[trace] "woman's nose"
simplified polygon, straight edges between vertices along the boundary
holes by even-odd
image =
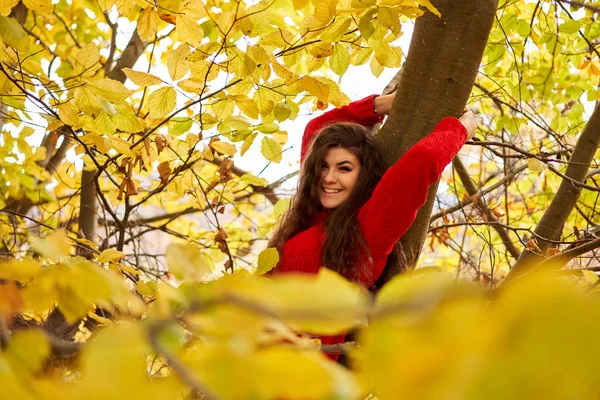
[[[327,183],[332,183],[336,182],[337,178],[335,173],[336,172],[331,169],[329,169],[325,174],[323,180]]]

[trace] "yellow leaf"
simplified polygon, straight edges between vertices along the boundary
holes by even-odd
[[[185,15],[178,15],[176,21],[176,30],[181,39],[186,42],[195,47],[199,47],[203,36],[203,32],[200,26],[193,17],[183,14]]]
[[[313,0],[313,5],[314,3],[315,9],[314,16],[317,21],[322,22],[327,22],[335,16],[338,0]]]
[[[51,0],[23,0],[24,5],[31,11],[38,12],[44,15],[48,15],[52,14],[53,9],[53,5]]]
[[[87,124],[86,126],[90,131],[94,131],[104,135],[109,135],[113,134],[116,130],[116,128],[109,117],[105,112],[100,112],[96,118],[89,118],[90,122],[89,127]]]
[[[300,84],[302,88],[315,96],[324,103],[328,103],[329,92],[330,90],[328,85],[323,83],[312,77],[305,75],[300,80]]]
[[[279,163],[282,158],[282,146],[272,139],[267,137],[264,137],[261,143],[261,152],[264,157],[268,160],[272,162]]]
[[[236,95],[232,97],[235,103],[241,111],[249,117],[257,120],[259,113],[259,109],[257,104],[251,99],[245,95]]]
[[[197,19],[201,18],[206,15],[205,3],[201,0],[185,0],[180,3],[179,7],[179,11],[184,14],[189,16],[197,20]]]
[[[167,247],[165,255],[169,269],[177,279],[188,281],[202,281],[212,272],[211,267],[210,257],[196,245],[192,244],[172,244]]]
[[[115,3],[115,0],[98,0],[98,2],[99,6],[102,11],[103,12],[107,12],[111,10]]]
[[[120,130],[125,132],[134,133],[139,132],[143,129],[137,117],[128,103],[123,103],[116,106],[117,108],[117,114],[110,116],[112,123]]]
[[[317,275],[309,275],[281,274],[273,277],[274,286],[265,288],[265,299],[260,301],[266,303],[273,302],[270,308],[294,329],[315,334],[330,335],[338,334],[351,327],[364,323],[369,303],[369,296],[359,287],[327,268],[321,268]]]
[[[94,114],[99,112],[102,110],[102,106],[99,100],[95,94],[91,92],[91,90],[84,86],[75,89],[74,96],[75,105],[82,111],[87,114]]]
[[[441,13],[439,12],[435,6],[434,7],[430,1],[431,0],[416,0],[417,2],[418,3],[426,7],[431,12],[439,17],[441,17]]]
[[[128,16],[133,8],[135,3],[134,4],[134,0],[116,0],[117,8],[118,11],[121,16]]]
[[[237,150],[235,146],[229,143],[221,141],[216,141],[212,143],[211,144],[211,145],[214,149],[220,153],[225,155],[232,156],[236,153]]]
[[[16,366],[24,367],[28,373],[37,373],[44,365],[47,358],[50,354],[51,348],[45,334],[40,328],[30,329],[17,332],[12,336],[5,354],[9,362]]]
[[[370,63],[370,67],[372,72],[375,77],[379,77],[383,71],[384,70],[384,66],[378,61],[377,57],[372,57]]]
[[[235,105],[233,101],[229,98],[224,98],[226,99],[218,100],[211,104],[212,110],[214,111],[216,118],[223,120],[231,116],[234,111]]]
[[[257,136],[257,134],[256,133],[248,135],[245,139],[240,150],[240,155],[242,155],[243,156],[250,147]]]
[[[158,288],[155,282],[151,281],[138,281],[136,284],[136,289],[141,295],[151,297],[155,297],[158,293]]]
[[[260,253],[258,257],[258,264],[256,272],[257,275],[263,275],[272,270],[276,266],[279,261],[279,255],[278,251],[274,248],[267,248]]]
[[[79,115],[79,111],[70,100],[69,102],[60,104],[57,108],[60,120],[66,125],[70,126],[76,129],[80,126]]]
[[[104,263],[107,262],[115,263],[121,260],[121,259],[125,257],[124,253],[113,248],[110,248],[103,251],[102,252],[97,258],[98,262]]]
[[[345,73],[350,63],[350,56],[348,51],[346,47],[340,44],[335,44],[333,54],[329,60],[331,68],[333,72],[340,76]]]
[[[89,77],[93,76],[98,68],[100,68],[100,56],[98,48],[94,43],[87,44],[76,53],[73,72],[74,76],[82,76]]]
[[[6,45],[10,46],[19,52],[25,54],[29,53],[30,44],[29,37],[21,25],[15,19],[8,17],[0,17],[0,38]]]
[[[207,86],[206,86],[205,82],[193,79],[184,79],[177,83],[178,87],[185,91],[199,94],[205,90]]]
[[[12,9],[19,1],[20,0],[0,0],[0,15],[3,16],[8,16],[10,13]]]
[[[127,141],[123,139],[116,137],[110,137],[109,140],[112,147],[119,153],[129,157],[134,157],[134,154],[130,148],[131,144]]]
[[[297,11],[298,10],[302,9],[309,5],[309,0],[293,0],[294,7]]]
[[[149,96],[148,101],[148,105],[150,114],[150,118],[156,119],[165,117],[175,108],[176,104],[176,91],[171,87],[164,87],[155,91]]]
[[[88,82],[87,86],[90,90],[101,98],[112,103],[115,103],[123,101],[129,97],[130,93],[128,89],[121,83],[117,81],[107,78]]]
[[[592,271],[588,270],[581,270],[582,274],[587,281],[592,284],[596,283],[600,278]]]
[[[137,275],[141,275],[141,271],[131,266],[122,264],[118,264],[118,268],[122,271],[132,274]]]
[[[255,176],[252,174],[246,173],[248,174],[245,174],[240,177],[240,181],[243,182],[256,186],[266,187],[268,185],[268,181],[264,178],[259,178]]]
[[[162,81],[161,79],[153,75],[144,72],[136,71],[132,70],[128,68],[123,68],[123,71],[130,80],[137,85],[143,87],[160,84]]]
[[[59,261],[69,256],[71,252],[71,244],[64,230],[58,229],[43,238],[29,235],[28,240],[34,250],[42,255],[51,259],[54,261]]]
[[[238,51],[236,56],[230,61],[230,67],[235,76],[242,78],[246,78],[256,70],[256,63],[246,54],[240,51]]]
[[[527,163],[528,169],[535,172],[539,172],[543,171],[548,167],[545,163],[541,161],[536,158],[529,158]]]
[[[274,207],[273,213],[273,217],[277,219],[278,218],[282,215],[289,209],[290,203],[290,199],[288,198],[283,198],[279,200],[278,200]]]
[[[178,80],[187,74],[188,70],[188,62],[185,58],[191,54],[188,44],[181,44],[176,50],[170,51],[167,60],[167,67],[172,80]]]
[[[39,262],[30,258],[18,259],[11,259],[0,264],[0,279],[7,280],[15,280],[21,282],[26,282],[41,272],[41,267]]]
[[[277,121],[282,122],[290,117],[290,116],[292,112],[291,107],[286,103],[277,103],[274,109],[274,115],[277,120]]]
[[[148,7],[140,13],[138,20],[137,26],[137,30],[140,37],[143,41],[150,41],[154,39],[157,30],[158,22],[158,14],[156,10],[152,7]]]
[[[321,35],[321,40],[328,42],[336,42],[344,38],[352,21],[351,16],[346,16],[344,17],[339,17],[331,24],[324,29]]]
[[[368,47],[370,48],[365,48],[361,49],[352,55],[352,64],[355,65],[361,65],[365,63],[369,60],[373,53],[373,52],[372,48]]]

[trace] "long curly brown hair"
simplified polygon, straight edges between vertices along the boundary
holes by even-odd
[[[372,260],[364,237],[360,230],[357,217],[361,206],[368,200],[385,172],[384,162],[370,132],[363,126],[352,123],[335,123],[325,127],[318,133],[309,150],[301,171],[297,192],[292,199],[289,210],[283,215],[279,225],[269,243],[269,247],[275,247],[281,255],[283,246],[287,240],[310,227],[311,217],[315,212],[322,211],[318,193],[322,163],[329,149],[334,148],[343,148],[354,154],[360,162],[360,172],[353,190],[348,200],[334,209],[324,221],[325,241],[322,249],[321,260],[324,266],[352,280],[356,279],[359,272],[368,277]]]

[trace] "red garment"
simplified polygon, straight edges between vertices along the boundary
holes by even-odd
[[[446,117],[434,128],[433,132],[421,140],[401,157],[394,165],[389,168],[376,187],[371,197],[361,208],[358,214],[359,226],[368,246],[373,262],[370,277],[359,273],[359,283],[366,288],[371,287],[381,274],[394,245],[412,224],[420,207],[425,203],[429,185],[439,180],[444,169],[464,144],[467,138],[467,130],[455,117]],[[318,213],[312,217],[312,226],[287,241],[284,245],[280,262],[275,273],[303,273],[316,274],[321,267],[321,252],[325,237],[322,223],[326,217],[326,213]],[[373,100],[377,95],[373,95],[340,108],[329,111],[309,122],[303,136],[301,159],[303,160],[313,138],[322,127],[331,123],[344,121],[367,125],[372,125],[381,121],[381,117],[374,113]],[[322,345],[344,343],[345,334],[329,337],[321,337]],[[330,354],[330,358],[337,360],[338,354]]]

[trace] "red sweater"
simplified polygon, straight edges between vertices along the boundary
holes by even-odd
[[[454,117],[446,117],[434,128],[433,132],[421,140],[388,169],[374,191],[371,197],[360,209],[358,215],[359,226],[368,246],[373,261],[370,276],[359,275],[359,283],[366,288],[371,287],[381,274],[394,245],[412,224],[420,207],[425,203],[429,185],[439,180],[444,169],[464,144],[467,138],[467,132],[463,125]],[[326,214],[321,212],[312,217],[312,226],[287,241],[284,245],[280,262],[275,273],[303,273],[316,274],[321,267],[321,250],[325,237],[323,226]],[[302,142],[301,159],[303,161],[312,140],[323,126],[336,122],[352,122],[364,125],[372,125],[381,121],[381,117],[374,113],[373,101],[376,94],[343,107],[329,111],[310,121],[306,127]],[[345,334],[329,337],[321,337],[322,345],[344,343]],[[329,357],[337,360],[338,354]]]

